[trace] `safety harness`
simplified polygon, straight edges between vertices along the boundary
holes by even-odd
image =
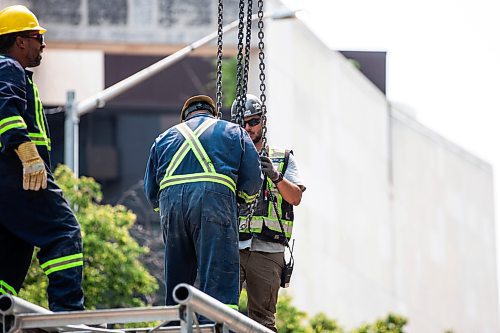
[[[160,183],[160,191],[169,186],[187,183],[207,181],[221,184],[227,186],[232,192],[236,194],[246,202],[253,202],[258,195],[249,195],[242,191],[236,192],[236,184],[232,178],[221,173],[217,173],[211,160],[198,138],[209,128],[218,121],[212,118],[208,118],[193,131],[185,123],[177,124],[174,128],[181,133],[185,140],[181,146],[174,155],[166,170],[165,175]],[[177,169],[189,151],[192,151],[203,169],[203,172],[187,174],[173,174]]]
[[[240,240],[246,240],[254,236],[265,241],[280,243],[285,245],[285,239],[290,240],[292,232],[294,216],[293,211],[293,206],[283,199],[276,186],[268,177],[261,190],[264,194],[257,199],[257,205],[255,211],[249,224],[247,222],[247,208],[241,210],[239,220]],[[285,174],[288,164],[289,156],[292,152],[288,150],[276,150],[270,149],[269,156],[281,174]],[[273,204],[274,202],[277,208],[275,212]],[[283,231],[280,224],[280,220],[283,227]]]

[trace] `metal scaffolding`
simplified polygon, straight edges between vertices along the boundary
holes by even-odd
[[[174,290],[174,299],[181,305],[175,306],[166,306],[135,308],[110,309],[87,311],[53,312],[14,296],[0,295],[0,317],[1,333],[42,332],[89,332],[112,333],[133,333],[176,332],[186,333],[199,332],[227,332],[231,331],[239,333],[272,333],[272,331],[222,303],[191,286],[186,284],[179,284]],[[122,329],[109,329],[100,327],[104,322],[108,325],[134,323],[143,323],[146,322],[160,322],[162,324],[150,327]],[[214,322],[214,324],[198,325],[198,314]],[[181,324],[177,326],[164,326],[177,323]]]

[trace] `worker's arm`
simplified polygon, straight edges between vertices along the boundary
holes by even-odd
[[[24,71],[18,63],[11,59],[4,58],[0,65],[0,153],[12,153],[21,144],[30,141],[27,130],[27,126],[22,116],[27,108],[26,95],[26,81]]]
[[[47,188],[47,172],[45,164],[39,154],[35,144],[31,140],[28,135],[27,126],[22,116],[26,111],[27,106],[26,95],[26,82],[25,73],[21,66],[14,60],[3,57],[0,66],[0,153],[10,153],[15,152],[21,161],[23,168],[23,181],[22,185],[25,190],[32,190],[36,191]]]
[[[262,170],[265,175],[271,179],[274,183],[284,200],[291,204],[296,206],[300,204],[303,192],[305,188],[302,184],[295,162],[293,155],[290,153],[289,158],[288,167],[284,175],[280,174],[273,164],[270,158],[266,156],[262,156],[261,159]]]
[[[300,204],[302,196],[302,191],[299,186],[291,182],[285,178],[276,184],[277,188],[284,200],[293,205],[296,206]]]
[[[159,205],[158,198],[159,186],[156,177],[157,168],[156,151],[156,146],[154,142],[151,147],[144,178],[144,192],[146,197],[148,201],[154,209],[156,211],[158,211]]]
[[[244,129],[238,128],[240,132],[242,152],[240,167],[238,174],[237,189],[237,193],[238,201],[242,203],[252,203],[257,196],[262,185],[263,177],[261,171],[258,153],[250,137]]]

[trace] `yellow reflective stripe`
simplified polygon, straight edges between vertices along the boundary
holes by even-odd
[[[208,182],[213,182],[221,184],[227,186],[231,191],[235,192],[236,188],[235,182],[229,177],[225,175],[216,173],[193,173],[195,174],[180,175],[176,175],[164,178],[160,185],[160,190],[170,186],[187,183],[207,181]]]
[[[281,233],[281,228],[278,219],[260,216],[253,216],[250,225],[250,232],[260,233],[264,224],[270,229],[277,232]],[[293,221],[287,220],[281,220],[285,234],[288,238],[291,236],[293,228]],[[248,228],[246,225],[246,216],[239,216],[240,221],[240,232],[248,232]],[[243,229],[241,226],[243,224],[245,224]]]
[[[238,196],[245,200],[246,203],[250,203],[254,201],[256,198],[258,194],[259,193],[257,193],[253,195],[249,195],[243,191],[238,191]]]
[[[178,150],[174,155],[166,170],[165,176],[164,178],[168,176],[171,176],[180,164],[184,158],[185,156],[189,151],[190,150],[189,145],[187,141],[184,141],[184,142]]]
[[[43,110],[43,107],[40,99],[38,90],[35,83],[28,77],[28,82],[32,85],[33,89],[34,96],[35,110],[35,119],[38,127],[41,133],[31,133],[40,137],[44,138],[46,143],[41,143],[41,141],[34,143],[40,145],[46,145],[49,151],[51,150],[50,141],[47,135],[47,131],[45,125]]]
[[[209,172],[211,173],[216,172],[211,161],[201,143],[198,138],[194,135],[192,130],[184,123],[179,125],[178,129],[190,146],[192,150],[202,167],[205,172]]]
[[[50,147],[50,140],[47,139],[43,134],[37,133],[28,133],[29,136],[32,142],[33,142],[37,145],[44,145]]]
[[[25,123],[23,118],[20,116],[13,116],[5,118],[1,120],[0,121],[0,127],[1,127],[6,123],[10,123],[14,121],[18,121],[24,123]]]
[[[76,254],[70,255],[50,260],[44,263],[40,266],[45,272],[46,276],[52,272],[83,265],[83,253],[78,253]]]
[[[83,260],[76,261],[78,260],[76,258],[75,261],[71,262],[67,264],[58,266],[48,269],[45,273],[47,276],[52,273],[58,271],[80,266],[83,266]]]
[[[170,186],[187,183],[200,182],[206,181],[218,183],[227,186],[231,191],[236,192],[236,184],[232,178],[223,174],[217,173],[209,157],[198,138],[202,133],[212,125],[216,123],[216,119],[207,119],[193,132],[185,123],[177,125],[176,128],[183,136],[185,141],[174,155],[166,170],[165,175],[160,183],[160,190]],[[204,172],[180,175],[173,175],[174,172],[180,164],[186,155],[191,149],[195,156],[203,168]]]
[[[226,304],[227,306],[237,311],[239,310],[239,306],[234,304]]]
[[[27,127],[22,117],[18,116],[11,116],[13,117],[8,117],[1,120],[0,121],[0,135],[13,128],[27,128]]]
[[[14,288],[5,282],[6,281],[0,280],[0,293],[6,294],[9,293],[15,296],[17,296],[17,293]]]
[[[169,165],[166,170],[165,177],[172,175],[180,164],[185,156],[189,151],[189,145],[188,141],[184,141],[182,145],[174,155]],[[209,127],[217,121],[209,118],[198,127],[194,132],[197,137],[198,137]],[[179,124],[175,127],[178,129]]]
[[[279,219],[266,217],[265,220],[265,225],[270,229],[277,232],[282,233],[281,228],[278,220]],[[293,226],[293,221],[280,219],[283,225],[283,228],[287,237],[290,237],[292,232]]]
[[[281,218],[283,216],[282,212],[282,208],[283,198],[281,194],[279,192],[277,188],[277,185],[273,184],[272,186],[274,186],[276,191],[277,199],[277,203],[278,213]],[[284,162],[284,161],[279,163],[279,172],[281,173],[283,172]]]
[[[239,226],[240,232],[251,232],[260,233],[262,229],[264,222],[263,217],[259,217],[253,216],[250,222],[250,228],[248,228],[247,224],[247,220],[246,216],[240,216]]]
[[[27,128],[27,127],[24,123],[16,122],[14,123],[10,123],[6,124],[2,127],[0,129],[0,135],[6,132],[11,129],[16,128]]]
[[[279,192],[278,194],[275,193],[277,192],[273,191],[273,185],[274,185],[270,179],[268,178],[270,177],[266,177],[267,182],[267,186],[268,190],[270,190],[274,196],[279,196]],[[274,208],[272,203],[271,200],[269,200],[268,205],[268,216],[275,216],[274,212]],[[274,188],[275,190],[277,189],[275,188]]]

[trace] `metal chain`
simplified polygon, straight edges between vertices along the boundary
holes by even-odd
[[[244,32],[245,0],[239,0],[239,12],[238,19],[239,17],[238,30],[238,43],[237,47],[238,51],[237,56],[236,81],[236,114],[231,117],[232,122],[236,123],[243,127],[244,127],[244,123],[243,114],[244,113],[243,106],[244,105],[243,100],[242,88],[243,74],[243,42]]]
[[[246,40],[245,47],[245,59],[244,64],[243,79],[242,94],[245,98],[246,103],[246,96],[248,88],[248,79],[250,62],[251,46],[252,19],[253,11],[253,0],[248,0],[247,11],[246,33],[245,36]],[[242,104],[245,105],[245,103]]]
[[[216,87],[216,108],[217,116],[221,118],[222,112],[221,113],[222,105],[222,71],[223,49],[223,0],[218,0],[218,22],[217,20],[218,27],[217,50]]]
[[[258,44],[259,50],[259,66],[260,72],[259,76],[260,82],[260,96],[262,115],[262,147],[259,155],[268,156],[269,153],[267,145],[267,118],[266,97],[265,92],[266,88],[265,81],[265,65],[264,61],[265,57],[264,48],[264,11],[264,5],[263,0],[258,0],[257,4],[258,8],[258,36],[259,40]],[[257,205],[258,199],[260,197],[262,189],[260,190],[255,200],[250,205],[248,213],[246,216],[246,220],[249,233],[250,231],[250,224]],[[268,180],[265,177],[265,182]],[[268,193],[272,196],[271,192]]]
[[[267,137],[267,114],[266,99],[265,70],[264,35],[264,0],[258,0],[258,36],[259,40],[258,44],[259,50],[259,66],[260,72],[259,76],[260,82],[260,97],[262,113],[262,145],[261,154],[268,156]]]

